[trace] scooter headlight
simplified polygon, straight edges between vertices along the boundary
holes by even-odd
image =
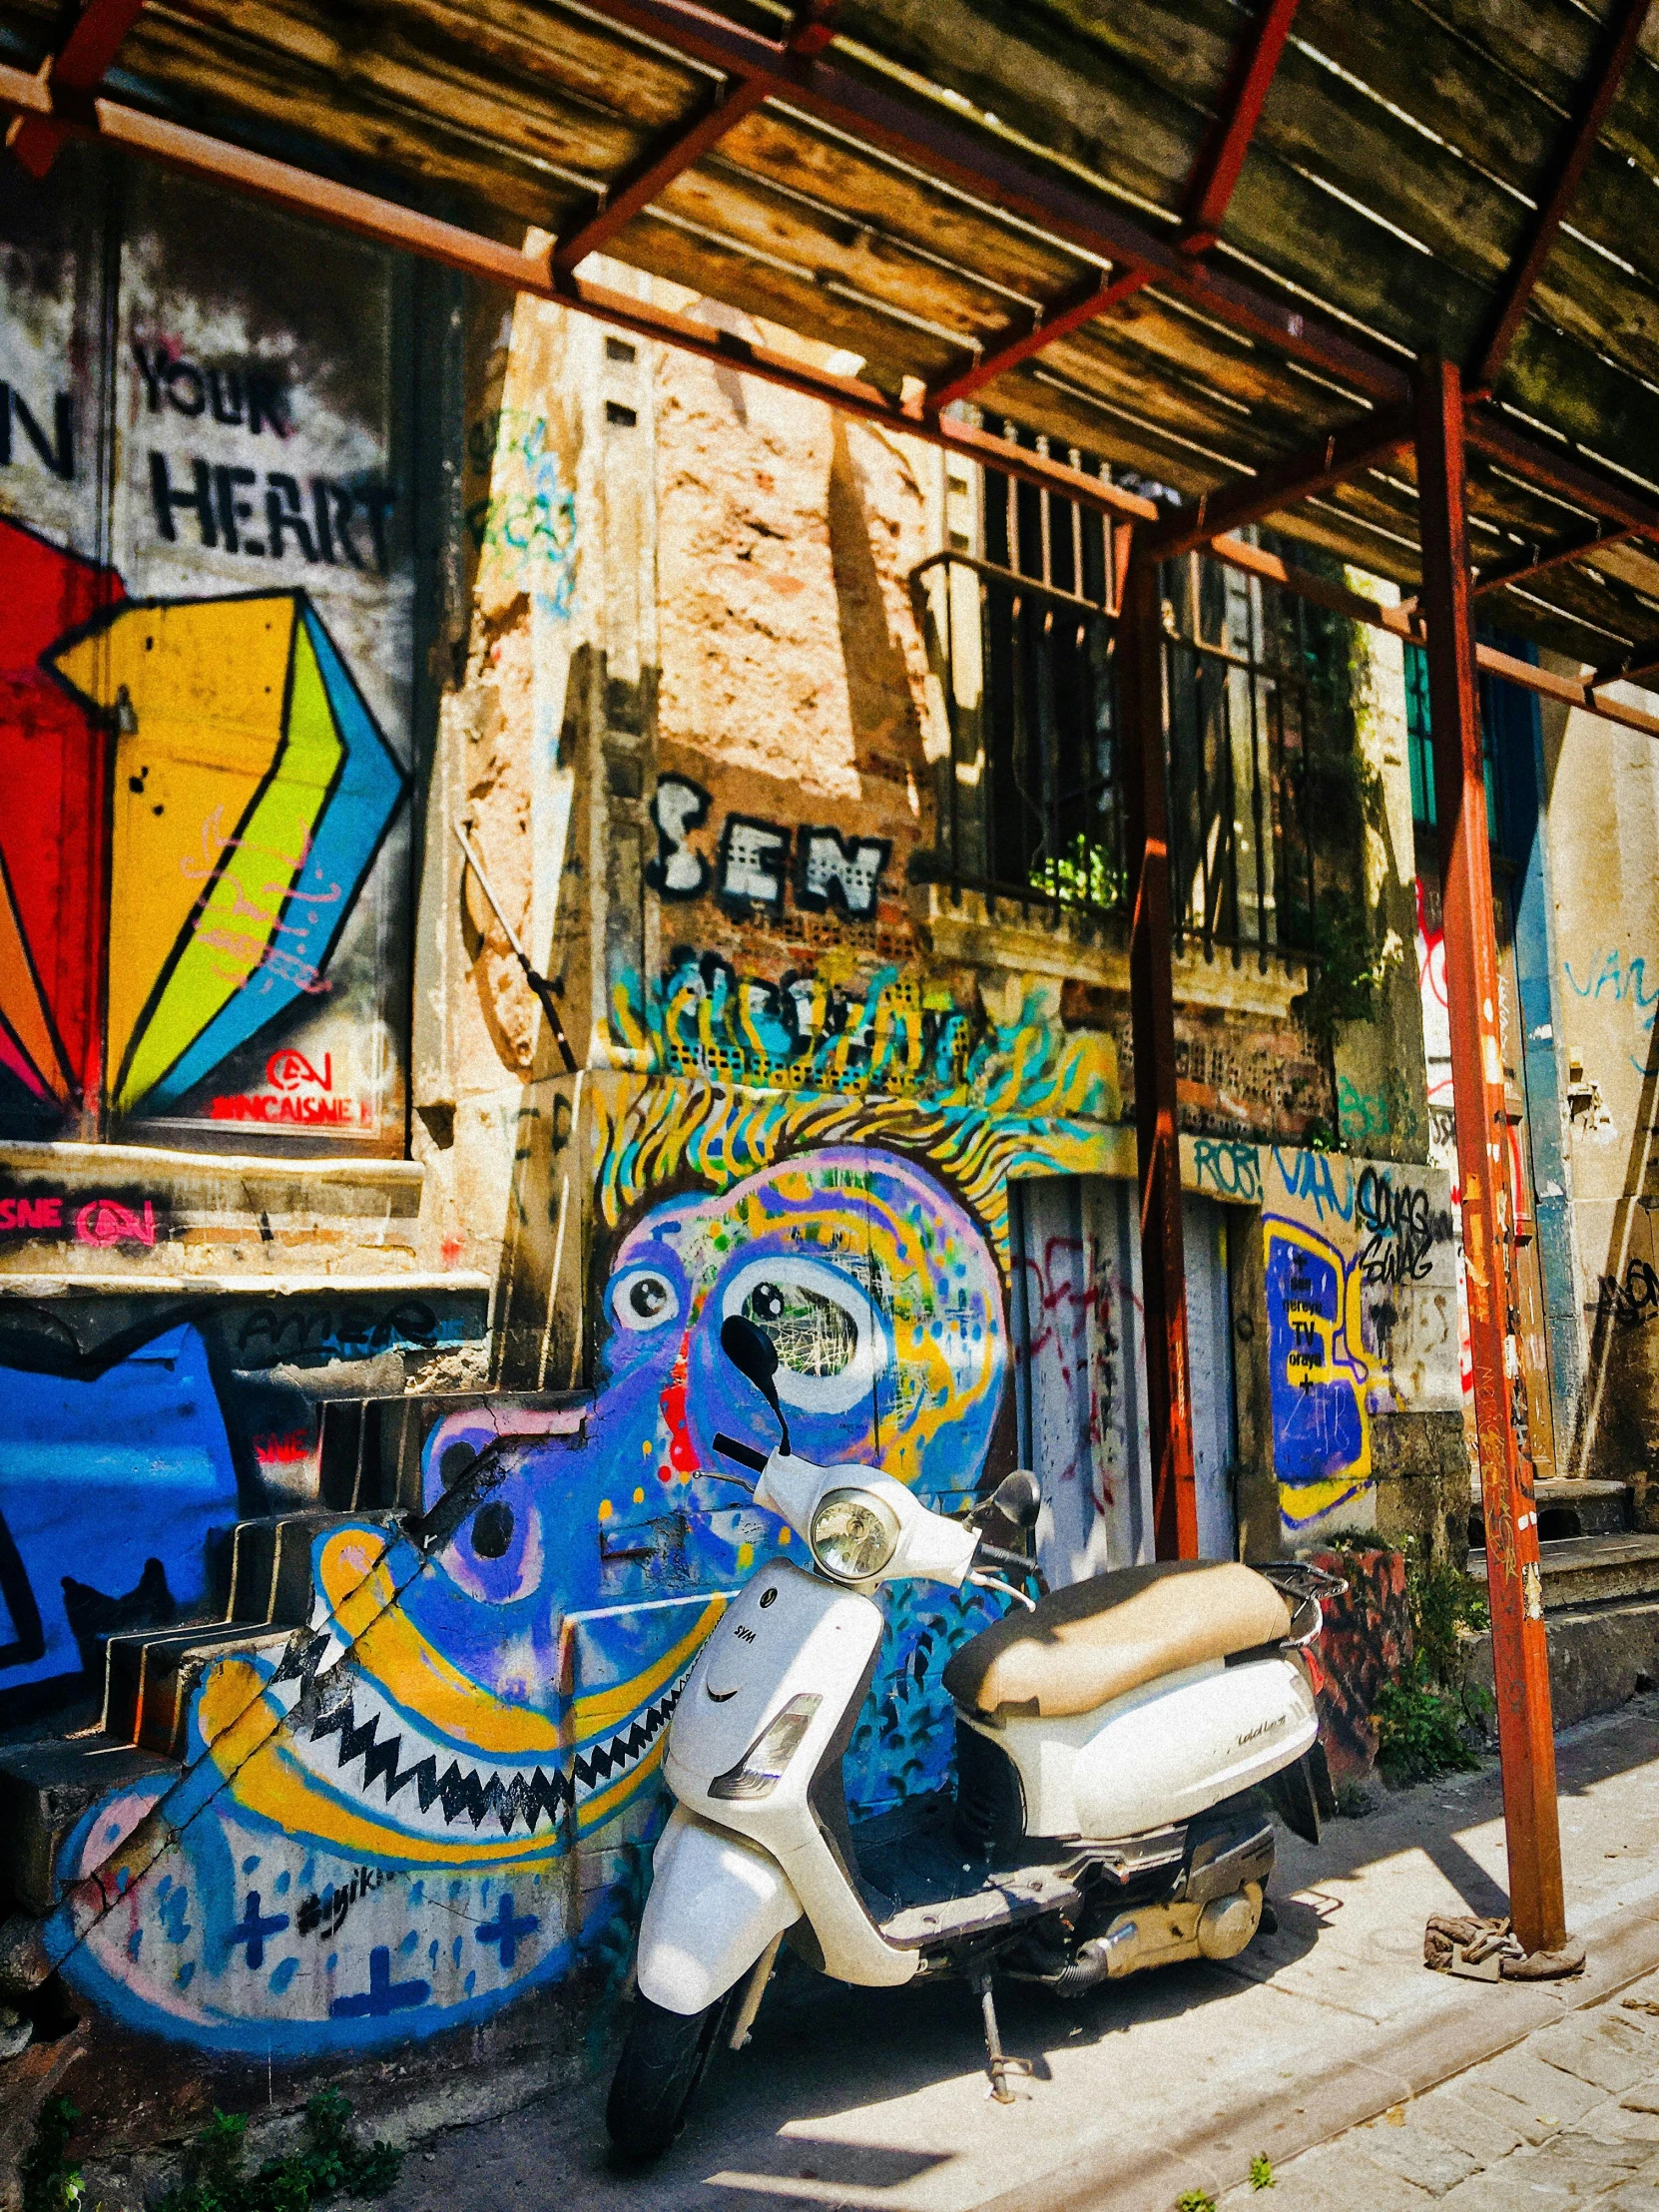
[[[809,1543],[816,1561],[827,1573],[839,1580],[853,1582],[869,1579],[882,1571],[894,1555],[900,1533],[898,1519],[886,1501],[863,1489],[848,1487],[830,1491],[818,1503],[809,1530]]]

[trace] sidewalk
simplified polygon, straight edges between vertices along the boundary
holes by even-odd
[[[1595,2156],[1605,2112],[1633,2083],[1659,2073],[1659,2018],[1622,2008],[1617,1994],[1659,1967],[1659,1696],[1563,1734],[1558,1745],[1569,1926],[1590,1944],[1587,1973],[1564,1984],[1477,1983],[1429,1973],[1421,1965],[1422,1927],[1431,1911],[1502,1912],[1502,1836],[1496,1768],[1382,1799],[1368,1818],[1333,1822],[1318,1850],[1284,1837],[1275,1891],[1281,1931],[1229,1964],[1196,1964],[1140,1975],[1072,2005],[1014,1983],[998,1992],[1005,2044],[1034,2068],[1012,2109],[987,2101],[975,2005],[960,1987],[869,1993],[794,1976],[769,1998],[752,2045],[717,2073],[682,2140],[650,2174],[619,2179],[605,2166],[601,2080],[580,2104],[545,2102],[502,2120],[453,2132],[414,2152],[387,2207],[406,2212],[557,2202],[561,2212],[765,2212],[786,2207],[891,2207],[893,2212],[1171,2212],[1179,2193],[1197,2186],[1234,2205],[1254,2154],[1266,2153],[1281,2178],[1265,2212],[1382,2211],[1449,2187],[1446,2204],[1553,2203],[1529,2191],[1568,2169],[1556,2130],[1573,2130],[1578,2175]],[[1513,2068],[1529,2113],[1476,2133],[1472,2121],[1444,2144],[1432,2124],[1363,2126],[1485,2060],[1499,2089]],[[1532,2036],[1551,2053],[1590,2051],[1585,2078],[1511,2047]],[[1361,2186],[1338,2197],[1338,2171],[1352,2154]]]
[[[1613,2212],[1648,2212],[1659,2203],[1659,1973],[1637,1982],[1625,1995],[1608,1998],[1538,2029],[1523,2042],[1276,2169],[1271,2192],[1242,2184],[1221,2198],[1221,2212],[1399,2212],[1437,2202],[1448,2212],[1503,2212],[1598,2204]]]

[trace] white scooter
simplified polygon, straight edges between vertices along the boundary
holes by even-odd
[[[606,2111],[615,2151],[627,2163],[652,2159],[674,2139],[724,2025],[734,2049],[746,2042],[783,1939],[830,1977],[886,1987],[947,1969],[963,1974],[981,1997],[992,2094],[1010,2100],[991,1992],[992,1967],[1073,1995],[1151,1964],[1240,1954],[1262,1926],[1276,1843],[1260,1785],[1292,1827],[1317,1839],[1320,1813],[1334,1811],[1303,1651],[1320,1633],[1319,1589],[1343,1586],[1314,1568],[1180,1562],[1115,1570],[1033,1600],[1002,1577],[1035,1575],[1023,1554],[988,1544],[976,1524],[995,1515],[1027,1532],[1041,1504],[1034,1476],[1015,1473],[963,1523],[927,1509],[900,1483],[864,1465],[820,1466],[794,1456],[773,1381],[778,1357],[770,1339],[744,1317],[727,1319],[722,1349],[769,1400],[783,1436],[770,1456],[721,1434],[716,1447],[757,1474],[753,1496],[807,1540],[814,1571],[774,1559],[747,1582],[698,1656],[672,1722],[664,1772],[677,1804],[658,1843],[637,1952],[637,1999]],[[874,1671],[883,1622],[876,1587],[909,1576],[998,1589],[1017,1603],[953,1655],[943,1678],[957,1708],[958,1786],[852,1829],[842,1793],[841,1761]]]

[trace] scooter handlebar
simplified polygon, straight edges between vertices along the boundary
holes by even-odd
[[[758,1474],[763,1473],[768,1464],[768,1455],[722,1432],[716,1432],[713,1439],[715,1448],[724,1455]]]
[[[974,1554],[974,1567],[986,1564],[1022,1576],[1034,1575],[1043,1594],[1047,1594],[1047,1583],[1033,1562],[1018,1552],[991,1544],[981,1540]]]

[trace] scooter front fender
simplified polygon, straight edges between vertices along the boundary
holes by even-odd
[[[677,1805],[655,1849],[652,1884],[642,1921],[637,1959],[637,1982],[645,1996],[669,2011],[688,2016],[703,2011],[736,1984],[773,1940],[802,1917],[802,1906],[787,1876],[772,1855],[729,1831],[713,1827]]]

